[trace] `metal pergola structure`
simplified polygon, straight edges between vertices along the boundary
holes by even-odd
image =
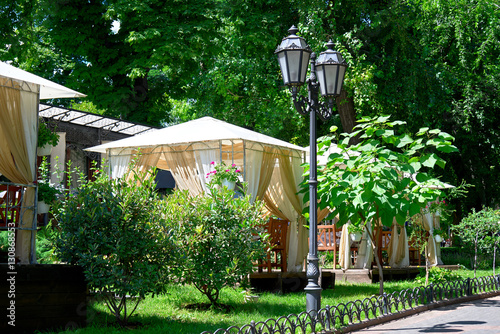
[[[131,136],[139,134],[143,134],[158,129],[153,127],[134,123],[107,116],[99,115],[64,107],[59,107],[41,103],[39,106],[39,116],[44,118],[50,121],[51,120],[58,122],[66,122],[72,124],[90,127],[127,135]]]

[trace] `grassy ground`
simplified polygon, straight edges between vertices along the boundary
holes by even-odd
[[[305,293],[296,293],[281,295],[270,293],[261,293],[258,301],[245,303],[241,290],[226,289],[222,292],[220,302],[231,306],[231,312],[215,310],[202,311],[189,309],[188,305],[207,302],[192,286],[173,286],[168,286],[168,293],[154,298],[148,298],[141,303],[131,321],[141,323],[140,327],[134,328],[133,333],[160,333],[199,334],[204,331],[214,331],[219,328],[227,328],[234,325],[239,327],[254,321],[263,321],[270,318],[278,319],[281,315],[298,314],[305,310]],[[378,293],[378,284],[359,284],[337,283],[334,290],[323,290],[322,295],[322,306],[344,303],[358,299],[362,299]],[[130,329],[117,327],[113,317],[102,303],[95,303],[88,309],[88,318],[90,325],[86,328],[73,331],[61,331],[56,333],[76,333],[89,334],[128,333]],[[385,282],[384,287],[387,293],[415,287],[415,283],[411,281],[401,281],[399,282]],[[460,270],[459,273],[464,277],[473,277],[473,272],[469,270]],[[481,276],[492,275],[492,270],[479,270],[476,275]]]

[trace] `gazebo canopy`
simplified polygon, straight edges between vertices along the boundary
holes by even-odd
[[[176,146],[188,145],[194,143],[217,141],[221,141],[225,144],[229,144],[236,141],[249,141],[275,147],[281,147],[288,150],[292,150],[305,153],[306,149],[275,138],[209,117],[204,117],[199,119],[187,122],[150,132],[146,134],[132,137],[89,148],[88,150],[103,153],[110,151],[117,152],[117,149],[141,147],[152,147],[161,145]]]
[[[303,169],[300,165],[304,162],[306,149],[299,146],[209,117],[205,117],[143,134],[93,147],[86,150],[107,154],[111,177],[119,177],[123,176],[132,157],[139,153],[138,164],[140,169],[152,166],[171,171],[178,188],[188,190],[193,197],[206,191],[207,175],[213,168],[211,161],[236,164],[243,172],[243,181],[248,182],[248,191],[254,201],[257,197],[264,201],[269,212],[290,222],[288,241],[288,267],[291,271],[301,270],[304,256],[307,252],[307,231],[304,227],[305,219],[301,214],[304,204],[298,194],[298,185],[303,179]]]

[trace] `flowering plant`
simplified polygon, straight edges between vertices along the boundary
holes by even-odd
[[[445,200],[435,200],[437,201],[433,202],[426,206],[426,211],[430,213],[435,213],[438,215],[442,212],[446,210],[447,210],[447,204]]]
[[[211,182],[218,184],[221,184],[224,179],[229,181],[236,182],[242,171],[238,169],[235,164],[228,166],[223,162],[216,164],[213,160],[210,164],[214,166],[214,170],[206,174],[206,178],[211,178]]]

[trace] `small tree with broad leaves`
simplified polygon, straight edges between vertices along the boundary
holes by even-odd
[[[362,228],[370,221],[379,222],[390,228],[394,217],[399,224],[404,224],[408,217],[419,213],[427,204],[441,196],[444,185],[440,180],[431,176],[426,170],[431,170],[437,166],[444,168],[446,163],[436,152],[448,153],[458,151],[452,144],[454,137],[437,129],[422,128],[413,136],[406,134],[397,135],[394,128],[406,123],[401,121],[389,121],[389,116],[371,118],[361,118],[352,133],[337,135],[337,127],[332,127],[332,135],[318,139],[319,154],[324,154],[336,140],[340,152],[329,154],[326,166],[318,166],[318,200],[320,209],[330,208],[334,215],[339,215],[341,226],[349,221],[356,227]],[[380,294],[383,294],[383,271],[379,258],[375,256],[376,263],[379,270]],[[374,234],[367,229],[375,255],[379,247],[374,241]],[[359,143],[353,146],[349,146],[350,139],[355,137],[359,137]],[[305,193],[305,200],[308,201],[307,185],[304,181],[301,192]]]
[[[473,261],[474,277],[476,277],[477,263],[478,252],[482,250],[489,251],[493,247],[493,271],[495,271],[496,259],[496,249],[500,241],[500,211],[486,207],[477,213],[474,208],[471,213],[458,224],[452,227],[452,228],[458,235],[464,244],[464,249],[474,250]]]

